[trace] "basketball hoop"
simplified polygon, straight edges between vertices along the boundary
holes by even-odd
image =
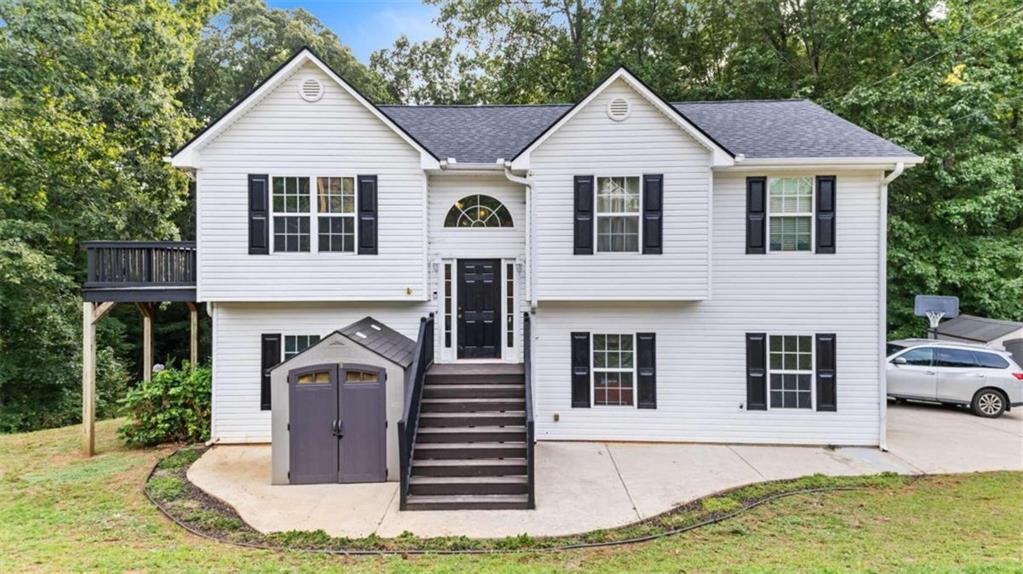
[[[959,316],[959,301],[958,297],[951,296],[917,295],[914,302],[914,315],[928,318],[931,334],[935,331],[943,318],[953,318]]]

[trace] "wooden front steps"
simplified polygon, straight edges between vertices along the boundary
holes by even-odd
[[[523,509],[528,508],[524,378],[521,365],[434,365],[428,372],[424,383],[420,417],[412,463],[407,510]]]

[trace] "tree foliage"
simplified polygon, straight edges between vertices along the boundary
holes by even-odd
[[[259,0],[0,0],[0,431],[31,429],[75,422],[80,417],[81,303],[77,288],[84,276],[83,239],[191,239],[192,203],[188,179],[163,160],[211,118],[217,116],[303,44],[312,46],[327,62],[375,99],[387,96],[380,83],[321,22],[301,10],[270,10]],[[141,350],[140,317],[130,305],[120,305],[98,325],[98,415],[112,416],[131,376],[139,377]],[[156,321],[155,354],[158,361],[188,353],[187,310],[180,304],[161,308]]]
[[[919,293],[959,295],[964,312],[1023,321],[1023,87],[1023,7],[1014,1],[914,0],[592,0],[428,0],[440,7],[441,38],[414,45],[402,39],[393,48],[375,53],[371,62],[398,98],[427,103],[539,103],[576,101],[616,67],[624,64],[667,99],[808,98],[928,159],[894,182],[889,191],[889,331],[894,336],[921,334],[927,323],[912,316],[912,298]]]
[[[240,97],[255,87],[289,57],[302,47],[309,47],[328,65],[373,101],[382,102],[388,98],[383,82],[358,61],[337,35],[316,18],[303,9],[288,10],[269,8],[263,0],[228,0],[221,11],[207,22],[202,33],[202,40],[195,51],[191,83],[181,96],[185,108],[204,124],[216,119]]]

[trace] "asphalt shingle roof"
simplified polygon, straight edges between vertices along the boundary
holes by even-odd
[[[913,153],[843,119],[808,100],[764,100],[760,101],[681,102],[670,104],[694,124],[733,154],[744,154],[747,158],[910,157]],[[511,160],[571,108],[568,104],[547,105],[471,106],[380,106],[380,110],[441,159],[454,158],[460,163],[493,163],[499,159]]]
[[[1023,323],[992,319],[968,315],[959,316],[942,322],[936,330],[937,334],[980,342],[989,342],[1019,330],[1023,329]]]
[[[380,110],[440,159],[454,158],[460,163],[493,163],[500,159],[510,160],[571,107],[570,105],[464,106],[386,106],[379,106]]]
[[[411,364],[414,356],[416,342],[368,316],[337,331],[352,341],[407,369]]]

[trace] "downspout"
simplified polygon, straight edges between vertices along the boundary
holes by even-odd
[[[886,359],[887,351],[887,231],[888,191],[889,184],[902,175],[905,169],[905,162],[897,162],[893,171],[882,179],[880,188],[879,225],[879,259],[878,264],[879,298],[879,316],[878,333],[880,345],[879,378],[880,389],[879,408],[880,419],[879,432],[879,448],[883,451],[887,451],[887,388],[886,373],[887,363]]]
[[[531,309],[535,309],[536,305],[533,299],[532,270],[533,265],[532,238],[532,187],[528,178],[514,175],[511,171],[510,167],[511,163],[507,161],[504,162],[504,176],[510,181],[522,185],[526,188],[526,224],[525,239],[526,245],[525,249],[526,253],[525,278],[526,294],[526,299],[529,304]]]

